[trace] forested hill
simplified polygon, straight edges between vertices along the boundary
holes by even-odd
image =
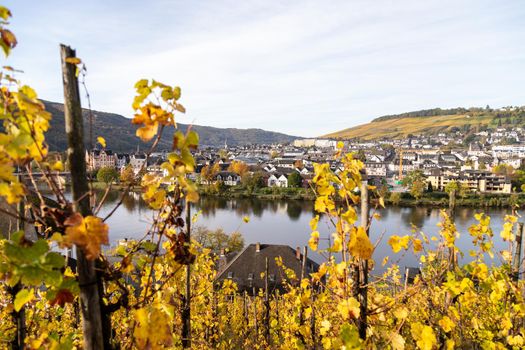
[[[398,138],[405,137],[410,134],[417,135],[427,135],[451,132],[459,130],[465,132],[478,131],[500,127],[512,128],[516,126],[525,127],[525,107],[512,107],[501,109],[493,109],[488,108],[463,108],[443,109],[437,108],[384,116],[374,119],[369,123],[363,124],[326,135],[324,137],[348,139],[358,138],[365,140],[370,140],[386,138]]]
[[[136,150],[139,145],[141,150],[146,150],[147,144],[142,142],[135,136],[136,126],[132,124],[130,119],[118,114],[97,111],[93,111],[94,118],[93,129],[93,137],[102,136],[107,141],[108,147],[117,152],[130,152]],[[200,145],[217,146],[223,145],[226,141],[228,145],[261,144],[281,143],[293,141],[297,137],[275,132],[257,129],[218,128],[206,126],[193,125],[192,128],[200,135]],[[46,101],[42,101],[47,109],[53,116],[50,129],[46,135],[46,139],[52,151],[64,151],[67,143],[64,124],[64,104]],[[172,144],[173,127],[167,127],[159,143],[159,150],[169,150]],[[88,146],[89,122],[89,112],[85,108],[83,111],[86,146]],[[188,125],[178,123],[178,128],[184,132],[188,129]]]

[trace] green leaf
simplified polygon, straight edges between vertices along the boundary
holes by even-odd
[[[8,20],[9,17],[11,17],[11,13],[10,10],[3,6],[0,6],[0,18],[5,19],[3,20]]]
[[[59,286],[62,282],[62,275],[60,271],[56,270],[54,271],[48,271],[43,274],[42,277],[44,281],[47,285],[54,286]]]
[[[24,235],[24,231],[17,231],[11,234],[11,241],[14,242],[18,245],[21,241]]]
[[[183,148],[181,151],[182,160],[185,165],[192,168],[195,166],[195,161],[191,153],[188,148]]]
[[[184,134],[183,134],[180,130],[176,132],[173,137],[174,137],[173,142],[174,150],[175,148],[179,149],[184,146],[185,138]]]
[[[177,100],[181,97],[181,88],[177,86],[176,85],[173,89],[173,97],[176,101]]]
[[[45,276],[46,272],[46,271],[39,267],[35,266],[24,266],[19,268],[20,270],[21,280],[23,284],[36,286],[36,285],[41,285],[43,276]]]
[[[186,139],[186,145],[189,147],[194,147],[198,146],[199,141],[199,137],[197,133],[195,131],[192,130],[187,134]]]
[[[152,252],[156,250],[156,244],[152,242],[142,242],[141,244],[141,248],[149,252]]]
[[[30,261],[39,261],[49,250],[49,246],[46,240],[42,239],[38,239],[31,247],[26,248],[24,253],[26,258]]]
[[[33,290],[23,289],[16,294],[14,302],[14,310],[18,312],[25,304],[29,302],[35,298]]]
[[[134,84],[135,89],[140,89],[144,88],[148,86],[148,80],[146,79],[142,79],[138,81]]]
[[[342,326],[341,330],[340,337],[346,347],[346,349],[361,349],[362,346],[358,331],[354,325],[351,325],[347,323],[346,323]]]
[[[60,254],[59,253],[51,252],[46,255],[44,263],[52,268],[59,268],[59,269],[65,266],[65,261],[64,257]]]
[[[168,87],[168,88],[163,89],[161,93],[161,97],[166,101],[173,99],[173,94],[172,90]]]

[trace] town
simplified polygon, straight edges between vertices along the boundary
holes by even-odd
[[[425,178],[425,190],[444,191],[448,183],[455,181],[461,184],[468,192],[509,194],[515,191],[521,191],[520,173],[525,159],[525,131],[521,128],[499,128],[470,134],[467,138],[460,130],[450,133],[442,133],[432,136],[410,136],[403,139],[372,141],[320,139],[298,139],[288,144],[229,146],[225,143],[223,147],[204,147],[194,152],[196,167],[192,178],[201,184],[221,183],[226,186],[237,186],[242,184],[243,178],[256,175],[261,187],[296,187],[309,188],[313,175],[313,164],[328,162],[335,172],[343,166],[333,159],[339,142],[343,142],[343,151],[352,153],[364,162],[366,174],[370,182],[378,186],[386,185],[391,192],[404,192],[410,189],[401,181],[408,175],[416,172]],[[110,180],[115,181],[124,176],[136,175],[144,168],[149,172],[162,174],[161,164],[167,156],[167,152],[155,152],[148,157],[143,153],[117,154],[108,149],[100,147],[86,152],[87,169],[95,176],[102,169],[110,168],[115,170]]]

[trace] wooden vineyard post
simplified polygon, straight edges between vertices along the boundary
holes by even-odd
[[[77,67],[74,63],[69,63],[68,60],[76,57],[75,51],[68,46],[60,45],[64,98],[65,127],[68,143],[67,155],[70,168],[72,181],[71,186],[74,211],[79,213],[84,217],[92,214],[89,201],[89,190],[86,171],[85,153],[83,133],[83,122],[76,71]],[[84,349],[95,350],[104,349],[107,344],[104,340],[102,325],[101,302],[98,285],[98,280],[95,268],[95,262],[87,259],[83,251],[77,245],[76,250],[78,279],[79,281]]]
[[[23,307],[18,311],[13,310],[11,314],[16,324],[16,332],[15,337],[11,343],[11,348],[14,350],[21,350],[25,348],[26,327],[25,320],[25,307]],[[17,231],[24,231],[24,223],[22,219],[24,216],[24,202],[25,201],[21,200],[18,205],[17,212],[19,217],[17,219]],[[13,303],[18,292],[22,289],[21,282],[18,282],[17,284],[8,290],[12,296]],[[20,173],[18,176],[18,182],[23,182]]]
[[[521,264],[521,258],[522,246],[523,236],[524,224],[520,222],[517,226],[516,239],[516,249],[513,261],[513,281],[518,282],[520,276]]]
[[[247,294],[246,289],[243,293],[243,308],[244,328],[244,336],[245,338],[248,336],[249,322],[249,312],[247,298]]]
[[[182,342],[183,348],[191,348],[191,281],[191,264],[186,265],[186,282],[184,302],[182,316]],[[186,228],[185,243],[190,245],[191,241],[191,221],[190,202],[186,199],[185,207],[186,213]]]
[[[304,279],[306,266],[307,254],[307,249],[306,245],[303,249],[303,254],[301,263],[300,278],[300,284],[301,286],[301,281]],[[304,314],[303,316],[304,310],[302,304],[301,304],[299,312],[299,321],[302,326],[304,323]],[[300,292],[302,295],[302,288]]]
[[[358,264],[359,285],[357,286],[358,290],[358,299],[360,306],[360,315],[358,321],[358,326],[359,334],[361,339],[366,339],[367,321],[367,302],[368,280],[368,260],[360,260]],[[368,181],[363,178],[361,186],[361,224],[366,231],[366,234],[369,235],[369,202]]]
[[[265,289],[264,306],[265,310],[264,321],[265,330],[264,328],[265,334],[265,338],[267,342],[268,346],[270,346],[270,340],[271,342],[270,335],[270,311],[269,288],[269,266],[268,257],[266,257],[265,260]]]

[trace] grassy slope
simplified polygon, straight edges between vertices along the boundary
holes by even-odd
[[[376,121],[350,128],[340,131],[325,135],[324,137],[349,139],[350,138],[358,138],[366,140],[385,138],[400,138],[412,134],[416,135],[419,134],[437,132],[448,130],[454,126],[459,127],[467,124],[474,125],[490,125],[493,119],[493,116],[473,116],[469,118],[465,115],[444,115],[446,116],[424,117],[398,118],[386,120]]]

